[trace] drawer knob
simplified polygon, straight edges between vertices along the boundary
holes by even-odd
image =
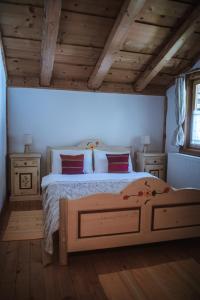
[[[158,161],[154,160],[154,164],[155,163]]]
[[[24,165],[27,165],[27,162],[24,162]]]
[[[16,172],[15,175],[18,175],[18,172]]]

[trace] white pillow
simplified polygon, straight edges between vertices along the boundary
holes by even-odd
[[[130,152],[129,150],[125,151],[109,151],[94,149],[94,172],[97,173],[108,173],[108,163],[107,159],[106,154],[124,154],[129,153],[129,159],[128,172],[133,172],[133,168],[131,159]]]
[[[93,173],[92,160],[92,150],[89,149],[85,150],[80,149],[76,150],[70,149],[54,149],[56,150],[52,150],[51,156],[52,162],[52,170],[51,172],[55,174],[61,174],[62,172],[61,161],[60,154],[69,155],[75,155],[84,154],[84,173]]]

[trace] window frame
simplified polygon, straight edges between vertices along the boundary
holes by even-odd
[[[186,75],[186,113],[185,120],[183,125],[185,136],[185,141],[184,145],[180,148],[179,152],[187,154],[196,156],[200,156],[200,147],[194,147],[190,145],[191,127],[192,113],[195,103],[195,87],[197,83],[200,83],[200,69],[199,71]]]

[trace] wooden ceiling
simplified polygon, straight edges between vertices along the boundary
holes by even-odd
[[[200,6],[199,1],[191,0],[88,0],[6,0],[0,2],[0,28],[5,55],[8,77],[8,85],[13,86],[38,87],[46,87],[77,90],[96,90],[108,92],[120,92],[164,95],[166,90],[174,81],[175,76],[191,67],[199,57],[200,51]]]

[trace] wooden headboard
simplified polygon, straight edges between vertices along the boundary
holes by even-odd
[[[47,147],[47,151],[46,160],[47,164],[46,171],[47,169],[47,174],[51,173],[52,157],[52,150],[64,150],[68,149],[71,150],[91,149],[91,150],[95,149],[99,149],[109,151],[123,151],[126,149],[127,151],[131,151],[131,147],[115,146],[110,146],[105,144],[99,139],[88,139],[84,140],[76,146],[61,146],[51,147]]]

